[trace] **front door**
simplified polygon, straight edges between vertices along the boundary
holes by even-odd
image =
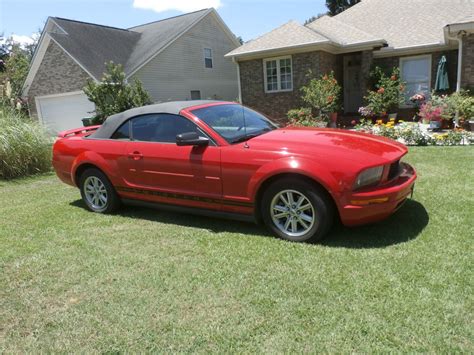
[[[363,103],[363,99],[361,71],[361,64],[359,55],[353,55],[349,56],[344,56],[344,111],[347,113],[356,113]]]
[[[193,202],[210,202],[219,200],[222,195],[220,164],[220,147],[216,146],[211,142],[209,146],[204,147],[182,146],[176,146],[176,134],[196,131],[203,136],[203,133],[193,122],[179,115],[161,114],[153,114],[135,117],[130,121],[132,140],[126,144],[126,153],[128,157],[128,168],[125,173],[128,186],[136,193],[146,194],[148,200],[167,201],[171,199],[173,203],[188,205],[197,205]]]

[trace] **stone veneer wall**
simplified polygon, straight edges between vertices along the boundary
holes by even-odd
[[[337,80],[342,84],[342,62],[341,57],[322,51],[302,53],[292,55],[293,81],[293,91],[287,92],[265,93],[264,86],[264,80],[263,59],[252,60],[240,62],[240,73],[242,96],[242,103],[264,114],[278,122],[285,122],[286,118],[286,113],[291,109],[302,107],[304,104],[301,99],[301,93],[300,88],[308,82],[307,74],[310,69],[316,76],[334,71]]]
[[[28,101],[31,116],[37,118],[37,112],[34,97],[39,96],[72,92],[82,90],[90,76],[67,54],[53,41],[51,40],[33,81],[28,92]]]
[[[474,91],[474,34],[470,34],[470,35],[463,38],[463,46],[462,61],[461,86],[464,88],[468,88]]]

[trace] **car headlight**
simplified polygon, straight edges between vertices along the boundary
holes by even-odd
[[[354,185],[354,189],[357,189],[366,186],[373,185],[377,183],[381,180],[383,174],[384,166],[377,166],[379,167],[375,167],[367,169],[361,172],[358,176],[356,180]]]

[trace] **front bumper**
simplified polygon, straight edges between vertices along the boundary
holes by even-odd
[[[402,170],[396,179],[387,184],[368,191],[352,193],[346,198],[347,202],[339,210],[342,223],[347,226],[353,226],[376,222],[384,219],[388,217],[401,207],[406,200],[413,192],[415,181],[417,176],[413,167],[405,163],[401,163]],[[352,202],[357,201],[357,205]],[[364,205],[364,200],[368,203]]]

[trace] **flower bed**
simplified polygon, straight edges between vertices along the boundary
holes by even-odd
[[[436,133],[430,133],[425,127],[427,126],[413,122],[405,122],[401,121],[397,124],[393,118],[389,122],[385,123],[381,120],[377,120],[375,124],[368,120],[361,120],[360,123],[355,126],[355,130],[372,134],[382,136],[396,140],[404,144],[412,146],[418,146],[437,145],[442,146],[465,145],[471,145],[474,139],[474,135],[470,132],[460,129],[450,130],[446,132]]]

